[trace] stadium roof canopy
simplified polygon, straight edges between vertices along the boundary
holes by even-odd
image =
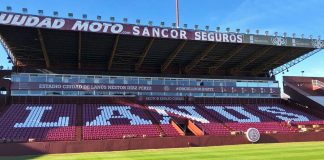
[[[314,52],[324,46],[321,40],[290,37],[274,35],[276,36],[245,33],[233,32],[225,32],[162,27],[154,26],[146,26],[138,24],[116,23],[97,21],[41,16],[14,13],[0,12],[0,37],[2,42],[15,66],[19,67],[58,70],[85,71],[97,71],[110,73],[181,74],[193,75],[244,76],[266,76],[273,69],[297,58]]]

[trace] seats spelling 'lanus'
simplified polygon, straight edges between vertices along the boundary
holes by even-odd
[[[269,116],[274,116],[279,119],[285,121],[291,120],[296,121],[302,122],[303,121],[309,121],[309,118],[300,114],[289,112],[277,106],[260,106],[257,108],[261,111],[268,113]]]
[[[237,122],[261,122],[260,118],[246,111],[243,107],[239,106],[205,106],[207,109],[212,110],[225,117],[229,120],[231,120]],[[240,118],[228,112],[227,110],[232,110],[246,117],[247,118]]]
[[[259,129],[261,133],[272,131],[283,133],[295,132],[295,130],[283,126],[278,122],[293,120],[291,121],[303,123],[311,121],[318,121],[318,118],[290,108],[278,105],[264,105],[254,106],[232,105],[195,105],[177,104],[167,105],[163,104],[142,106],[137,104],[132,105],[108,104],[87,104],[82,106],[83,110],[82,127],[82,139],[99,139],[122,138],[125,136],[136,137],[157,137],[162,134],[165,136],[181,136],[170,122],[171,120],[179,124],[185,125],[189,119],[207,135],[229,135],[231,131],[245,131],[250,127],[254,127]],[[56,105],[17,105],[13,104],[0,118],[0,138],[15,139],[24,139],[33,138],[39,140],[74,140],[76,137],[76,105],[66,105],[62,104]]]
[[[27,109],[25,110],[29,110],[30,112],[24,123],[17,123],[13,126],[16,128],[20,128],[35,127],[59,127],[68,126],[69,121],[69,117],[58,117],[58,121],[54,122],[41,122],[41,118],[43,117],[45,111],[51,111],[53,107],[49,106],[29,106],[25,108]]]
[[[84,112],[83,123],[83,139],[87,140],[96,139],[111,139],[127,137],[144,137],[142,136],[151,137],[159,137],[160,133],[157,127],[157,125],[153,125],[152,121],[151,121],[149,116],[144,113],[144,109],[139,107],[134,107],[122,105],[117,105],[113,104],[107,105],[85,104],[87,105],[83,105]]]
[[[163,119],[161,120],[160,121],[161,124],[169,124],[170,118],[167,112],[175,114],[179,116],[194,120],[203,123],[209,123],[209,121],[205,118],[200,115],[200,114],[195,111],[196,108],[193,106],[177,106],[177,108],[172,108],[164,106],[149,106],[149,109],[155,110],[158,113],[163,116]],[[184,112],[179,110],[180,109],[187,111],[187,113]]]
[[[269,115],[269,113],[273,117],[278,121],[285,121],[289,120],[298,121],[309,121],[308,117],[292,110],[288,111],[278,106],[260,106],[256,108],[258,111],[254,111],[247,107],[239,106],[224,106],[206,105],[202,106],[205,110],[207,112],[215,118],[217,118],[222,122],[227,122],[229,121],[242,123],[245,122],[262,122],[263,114]],[[211,120],[206,119],[205,115],[201,115],[198,111],[201,110],[197,107],[193,106],[189,106],[179,105],[180,106],[173,105],[169,106],[155,105],[150,105],[148,108],[157,113],[163,117],[158,117],[161,124],[169,124],[170,118],[176,119],[179,117],[183,117],[188,119],[202,123],[210,123]],[[270,120],[268,117],[266,121]]]
[[[30,104],[26,105],[22,104],[13,104],[4,114],[0,119],[0,139],[9,139],[26,141],[31,138],[36,140],[43,141],[47,141],[51,140],[55,141],[62,140],[75,140],[76,131],[76,105],[61,104],[57,105],[48,104],[44,105],[34,105]]]
[[[110,120],[111,119],[120,119],[122,118],[129,119],[131,125],[136,125],[151,124],[153,123],[149,120],[142,119],[142,118],[130,112],[131,107],[129,106],[101,106],[97,108],[99,109],[97,110],[101,110],[101,111],[100,115],[96,116],[95,120],[86,122],[86,126],[100,126],[111,125]],[[118,115],[116,115],[115,116],[114,111],[117,112]]]

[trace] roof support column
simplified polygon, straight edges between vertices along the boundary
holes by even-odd
[[[161,67],[161,72],[164,72],[169,66],[173,60],[181,50],[182,50],[185,45],[187,41],[184,41],[180,43],[177,47],[169,56],[166,60]]]
[[[223,56],[220,61],[213,66],[209,67],[209,73],[211,73],[216,70],[220,68],[223,65],[234,56],[237,54],[247,46],[247,44],[240,44],[238,47],[233,50],[232,50]]]
[[[293,51],[293,49],[288,49],[281,54],[279,54],[265,62],[264,61],[264,65],[261,66],[252,70],[252,74],[255,75],[261,74],[262,73],[267,69],[273,69],[273,67],[274,67],[283,59],[290,55]]]
[[[117,48],[119,40],[120,35],[116,35],[115,41],[113,47],[110,57],[109,61],[108,62],[108,71],[112,69],[111,68],[113,61]]]
[[[37,29],[38,35],[38,37],[40,41],[41,47],[43,53],[44,61],[45,59],[46,68],[49,68],[50,67],[50,63],[48,55],[46,48],[46,47],[43,37],[42,33],[40,29]]]
[[[150,42],[148,44],[145,48],[141,55],[139,60],[136,64],[135,66],[135,70],[139,70],[144,61],[144,60],[153,44],[154,40],[154,38],[151,38]]]
[[[240,71],[253,62],[260,57],[262,57],[262,56],[273,48],[273,46],[268,46],[261,49],[262,50],[253,53],[248,59],[243,61],[240,63],[235,67],[230,71],[233,73],[233,74],[238,72]]]
[[[81,32],[79,32],[78,45],[78,69],[81,69],[81,54],[82,40],[82,36]]]
[[[199,55],[187,65],[186,65],[185,69],[185,73],[189,73],[193,68],[195,68],[196,65],[207,56],[212,49],[214,49],[214,47],[218,44],[216,43],[210,43],[212,44],[208,44],[210,45]]]

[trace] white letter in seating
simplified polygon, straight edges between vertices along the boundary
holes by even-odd
[[[175,109],[164,106],[149,106],[150,109],[156,110],[159,114],[163,116],[163,120],[160,120],[160,123],[163,124],[169,124],[170,118],[170,117],[167,112],[172,112],[170,113],[176,114],[180,116],[204,123],[209,123],[209,121],[203,117],[194,110],[196,108],[193,106],[178,106],[179,109],[187,110],[185,111],[189,112],[189,114]]]
[[[113,119],[119,119],[123,118],[131,120],[130,121],[131,125],[136,125],[151,124],[153,123],[149,120],[146,120],[139,117],[140,116],[135,115],[130,112],[131,107],[127,106],[102,106],[97,109],[101,110],[101,114],[96,117],[96,119],[90,122],[86,122],[86,126],[100,126],[111,125],[110,121],[108,120]],[[114,111],[118,111],[119,115],[118,116],[114,116],[113,113]]]
[[[293,113],[289,113],[287,112],[283,109],[279,107],[273,106],[274,107],[266,106],[258,106],[259,110],[266,112],[275,114],[275,117],[279,118],[280,120],[289,121],[287,120],[300,121],[308,121],[310,120],[306,117],[302,115],[300,115]]]
[[[260,122],[260,119],[257,117],[246,111],[245,111],[243,107],[235,106],[224,106],[226,107],[218,106],[206,106],[207,109],[210,109],[215,111],[223,116],[228,119],[233,121],[240,122]],[[236,116],[226,111],[225,109],[233,110],[246,117],[248,118],[239,118]]]
[[[68,126],[69,121],[69,117],[58,117],[58,121],[56,122],[40,122],[40,121],[42,118],[45,111],[49,111],[53,109],[52,108],[51,106],[39,106],[35,107],[27,107],[26,110],[30,110],[30,112],[24,123],[16,123],[14,126],[14,128],[23,128],[42,127],[61,127]]]

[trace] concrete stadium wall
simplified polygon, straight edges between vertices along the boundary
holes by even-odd
[[[147,149],[170,148],[190,147],[211,146],[223,145],[244,144],[249,144],[249,143],[244,135],[237,136],[204,136],[198,137],[194,136],[180,137],[147,138],[122,139],[110,140],[97,140],[87,141],[49,142],[42,142],[20,143],[6,143],[0,144],[0,156],[35,155],[61,153],[93,152],[110,151],[126,150]],[[324,137],[323,133],[311,132],[313,133],[293,133],[288,135],[284,134],[261,135],[261,140],[257,143],[266,143],[289,142],[314,141],[324,141]]]

